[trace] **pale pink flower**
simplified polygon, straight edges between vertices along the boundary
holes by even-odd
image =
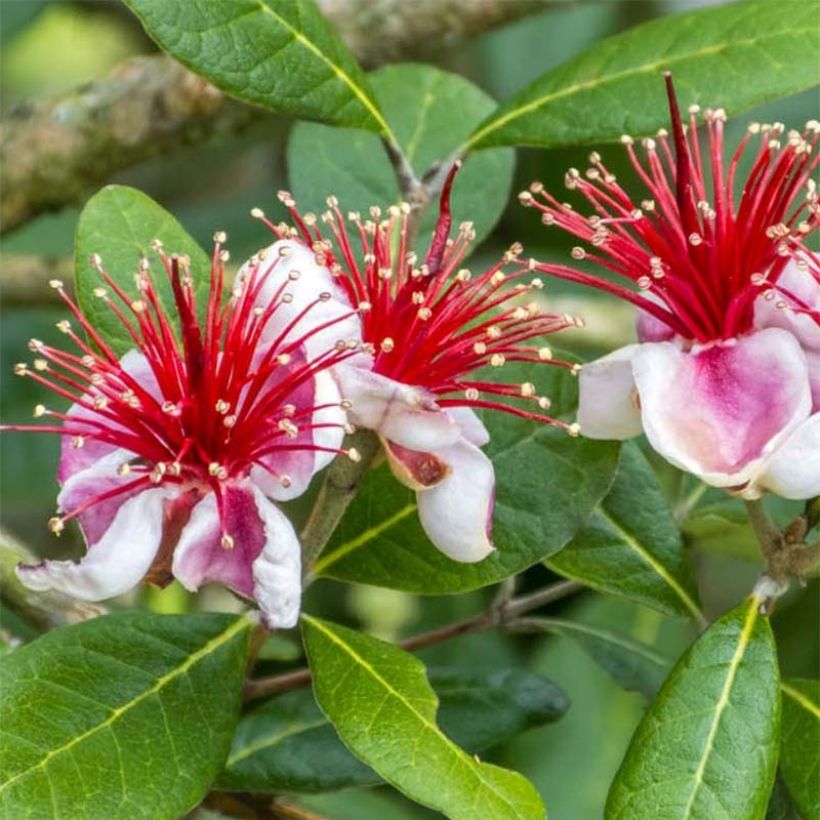
[[[89,339],[85,341],[67,319],[57,324],[77,348],[71,353],[32,339],[33,365],[17,364],[16,373],[33,379],[73,403],[66,414],[38,405],[34,414],[50,421],[38,426],[4,426],[8,430],[54,433],[64,437],[59,472],[58,515],[48,523],[57,535],[76,517],[89,547],[81,563],[51,560],[17,569],[21,581],[34,590],[58,590],[84,600],[100,600],[122,594],[144,579],[163,585],[174,577],[192,591],[209,582],[221,582],[240,595],[257,602],[267,626],[292,627],[298,616],[301,592],[300,547],[292,525],[272,501],[294,498],[306,489],[312,476],[340,451],[346,418],[335,381],[328,371],[354,353],[344,343],[307,357],[315,325],[311,314],[321,310],[325,294],[316,295],[284,336],[274,337],[266,330],[272,318],[292,301],[296,283],[286,279],[259,308],[256,301],[270,274],[286,257],[248,264],[223,304],[224,257],[217,234],[206,306],[197,306],[187,259],[165,255],[156,243],[174,295],[176,312],[164,313],[146,260],[137,275],[140,298],[130,299],[102,267],[98,257],[91,260],[107,286],[96,290],[133,342],[134,348],[119,358],[57,282],[52,283]]]
[[[522,204],[540,209],[545,224],[554,225],[587,243],[571,254],[606,271],[598,275],[560,264],[540,264],[537,269],[553,276],[596,287],[633,303],[639,309],[637,342],[583,367],[580,379],[579,423],[584,436],[622,439],[644,432],[654,448],[672,463],[711,484],[752,499],[767,491],[798,500],[820,494],[820,266],[804,242],[818,224],[818,196],[811,175],[818,163],[815,152],[820,124],[811,121],[804,132],[784,132],[783,125],[752,125],[728,163],[724,164],[724,111],[706,110],[707,143],[700,148],[696,106],[691,107],[688,131],[683,127],[671,83],[668,79],[673,135],[644,140],[645,162],[639,159],[630,137],[622,139],[634,169],[646,188],[639,201],[625,191],[595,153],[585,176],[573,169],[567,176],[567,187],[580,193],[592,207],[593,215],[585,217],[535,184],[521,196]],[[735,195],[740,160],[751,140],[760,141],[740,194]]]
[[[578,323],[573,317],[544,314],[534,302],[524,303],[521,297],[542,286],[539,280],[528,281],[532,266],[519,258],[521,247],[514,247],[490,269],[473,274],[461,266],[473,236],[471,225],[463,224],[451,239],[450,191],[454,168],[443,190],[439,219],[429,249],[421,261],[407,244],[408,207],[390,207],[385,219],[378,208],[371,209],[369,221],[351,213],[352,237],[333,197],[323,218],[328,235],[321,234],[315,216],[299,214],[289,193],[280,196],[291,212],[296,228],[266,222],[282,242],[299,243],[300,250],[290,257],[297,274],[312,281],[314,289],[334,293],[325,306],[329,321],[344,315],[354,305],[360,316],[363,351],[333,370],[345,399],[352,403],[348,414],[355,424],[378,432],[394,476],[417,493],[420,520],[431,541],[448,557],[465,562],[479,561],[493,551],[492,530],[495,478],[492,463],[481,450],[490,437],[475,408],[498,410],[575,431],[575,427],[543,414],[550,400],[538,394],[534,384],[491,381],[476,371],[484,367],[519,361],[577,369],[575,365],[552,357],[549,347],[531,344],[535,338]],[[282,267],[267,285],[271,290],[287,271]]]

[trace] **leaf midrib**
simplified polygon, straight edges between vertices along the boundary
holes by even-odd
[[[514,816],[519,816],[515,806],[505,795],[497,790],[492,783],[483,777],[480,768],[484,764],[478,763],[474,766],[469,763],[470,759],[468,755],[449,741],[443,734],[438,726],[417,710],[415,706],[378,673],[376,669],[370,664],[348,644],[339,638],[316,619],[303,613],[302,618],[316,628],[371,674],[385,689],[389,693],[393,695],[423,724],[425,728],[443,739],[445,746],[467,770],[484,786],[502,802],[512,810]],[[391,779],[383,775],[387,781]],[[437,698],[433,691],[433,697]]]
[[[720,52],[731,46],[738,46],[742,47],[759,44],[763,38],[747,39],[741,40],[729,40],[677,56],[659,60],[609,75],[603,78],[597,77],[550,92],[505,114],[474,133],[460,149],[460,153],[466,153],[485,137],[509,123],[549,103],[578,92],[601,87],[624,78],[657,71],[661,68],[667,68],[685,60],[689,60]],[[811,28],[779,29],[774,36],[786,36],[812,32]]]
[[[290,32],[294,39],[317,57],[329,67],[339,80],[349,87],[354,95],[370,114],[379,126],[384,136],[393,144],[397,144],[395,136],[381,112],[370,98],[356,82],[348,75],[346,71],[331,60],[309,39],[300,31],[291,25],[271,8],[264,0],[257,0],[260,11],[271,16],[282,26]]]
[[[48,751],[42,758],[0,785],[0,795],[15,783],[38,769],[46,767],[50,761],[100,731],[109,728],[132,708],[153,695],[158,694],[167,684],[186,673],[198,662],[226,643],[242,630],[250,627],[250,621],[244,616],[234,621],[230,626],[187,657],[183,662],[170,671],[156,679],[154,685],[126,703],[114,709],[108,717],[62,745]]]
[[[759,601],[753,596],[748,605],[748,609],[738,641],[737,646],[730,661],[725,681],[719,698],[715,707],[714,715],[699,763],[695,772],[693,785],[683,812],[682,820],[687,820],[692,817],[691,813],[698,793],[703,781],[703,777],[712,751],[722,715],[729,703],[731,692],[741,661],[742,661],[758,616]]]
[[[699,623],[705,623],[705,619],[703,614],[690,596],[677,581],[657,559],[642,546],[638,540],[618,523],[601,505],[596,512],[622,537],[629,548],[633,550],[675,593],[687,609]]]

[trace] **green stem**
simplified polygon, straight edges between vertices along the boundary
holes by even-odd
[[[306,586],[311,581],[310,572],[316,559],[329,540],[347,508],[354,497],[367,470],[374,465],[380,453],[381,443],[377,435],[369,430],[360,430],[348,437],[345,443],[345,449],[355,448],[361,458],[355,462],[344,456],[337,457],[327,469],[324,481],[310,516],[301,533],[303,576]]]

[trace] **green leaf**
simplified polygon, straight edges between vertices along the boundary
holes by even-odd
[[[480,121],[495,108],[495,101],[466,79],[431,66],[421,65],[394,65],[367,75],[376,99],[417,177],[421,177],[433,164],[448,159]],[[395,174],[379,139],[375,135],[301,122],[292,130],[288,145],[288,164],[291,189],[302,209],[323,212],[326,208],[326,197],[330,194],[337,196],[344,211],[358,211],[366,214],[372,205],[384,207],[401,199]],[[487,235],[500,217],[508,201],[515,159],[513,149],[496,149],[470,158],[458,175],[453,194],[454,222],[469,221],[474,223],[477,243]],[[421,221],[420,237],[431,234],[438,208],[431,204]]]
[[[239,712],[250,621],[226,615],[160,616],[136,612],[111,615],[53,631],[3,658],[0,675],[0,817],[96,818],[179,817],[201,800],[226,757]]]
[[[768,620],[758,614],[759,601],[753,597],[714,623],[679,660],[638,727],[611,788],[606,809],[606,820],[655,820],[660,817],[674,817],[680,820],[758,820],[764,816],[775,777],[778,753],[780,714],[779,679],[776,648]]]
[[[369,130],[391,138],[390,130],[373,99],[363,72],[328,22],[322,17],[312,0],[124,0],[143,24],[149,36],[179,61],[228,93],[247,102],[308,119]]]
[[[340,742],[332,726],[319,709],[310,690],[287,693],[272,700],[240,721],[225,771],[218,781],[218,788],[256,792],[319,793],[357,785],[373,785],[382,782],[377,774],[354,757]],[[439,722],[446,735],[470,753],[478,752],[502,742],[529,728],[557,720],[568,709],[569,701],[559,688],[543,677],[512,669],[489,673],[473,673],[462,670],[430,669],[428,677],[440,701]]]
[[[569,436],[563,431],[498,412],[483,415],[492,439],[485,449],[495,465],[496,480],[493,537],[497,550],[477,564],[458,563],[441,554],[427,538],[419,522],[414,492],[395,481],[386,465],[370,472],[314,568],[315,574],[426,594],[449,594],[485,586],[516,573],[559,550],[585,525],[591,512],[610,487],[620,445]],[[567,408],[574,383],[566,373],[550,367],[554,407]],[[504,375],[512,375],[512,367]]]
[[[536,629],[566,637],[574,641],[594,660],[613,677],[616,682],[625,689],[637,691],[651,698],[661,686],[670,668],[670,660],[650,647],[625,635],[579,622],[550,618],[528,618],[521,621],[528,631]]]
[[[625,597],[658,609],[666,614],[689,616],[702,621],[697,592],[677,525],[651,468],[635,442],[623,445],[614,483],[588,525],[562,550],[544,562],[550,569],[600,591]]]
[[[457,820],[504,820],[508,818],[545,818],[545,809],[534,787],[520,774],[477,761],[445,737],[435,722],[439,702],[424,673],[424,666],[418,659],[395,646],[337,625],[303,615],[303,636],[313,676],[315,697],[348,748],[404,794]]]
[[[780,770],[789,792],[797,807],[805,818],[820,818],[820,680],[788,679],[781,684],[783,707],[783,715],[781,741]]]
[[[672,70],[682,106],[696,103],[723,107],[731,116],[766,101],[806,89],[820,81],[817,61],[805,57],[816,52],[820,26],[815,4],[797,0],[757,0],[702,9],[683,14],[664,16],[598,43],[588,51],[550,71],[510,99],[481,124],[466,144],[472,149],[521,144],[550,147],[616,139],[623,133],[649,134],[669,125],[662,72]]]
[[[209,258],[174,218],[148,196],[133,188],[112,185],[102,189],[90,199],[81,213],[77,229],[75,248],[75,271],[78,302],[85,316],[102,337],[120,355],[134,347],[134,343],[112,310],[93,293],[95,289],[105,285],[99,273],[90,266],[89,258],[96,253],[102,258],[103,267],[116,283],[131,297],[137,298],[138,292],[134,279],[141,258],[149,256],[151,242],[157,238],[163,243],[165,252],[189,256],[199,310],[204,308],[209,290],[211,262]],[[177,315],[170,284],[159,262],[155,261],[153,267],[153,280],[161,303],[172,318]],[[108,288],[111,299],[117,299]]]

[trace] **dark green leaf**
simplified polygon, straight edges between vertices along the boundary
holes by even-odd
[[[535,628],[572,639],[580,646],[625,689],[638,691],[652,698],[660,687],[670,668],[670,661],[650,647],[627,636],[583,623],[552,618],[528,618],[523,621],[529,631]]]
[[[820,31],[820,17],[814,4],[798,0],[758,0],[695,10],[686,14],[664,16],[598,43],[588,51],[548,72],[509,100],[481,125],[467,143],[471,149],[522,144],[550,147],[616,139],[623,133],[650,134],[669,124],[661,72],[672,70],[683,107],[696,103],[723,107],[732,115],[766,101],[805,89],[820,81],[820,64],[805,56],[816,52]]]
[[[36,18],[46,5],[45,0],[18,0],[18,2],[4,4],[0,18],[0,42],[5,44],[12,40],[17,34],[21,32]]]
[[[820,680],[789,679],[782,682],[783,713],[780,764],[783,779],[794,802],[805,818],[820,818]]]
[[[661,817],[674,817],[680,820],[760,820],[765,814],[776,771],[779,738],[780,704],[776,646],[768,620],[758,613],[759,600],[751,598],[713,624],[678,661],[638,727],[611,788],[606,809],[606,820],[656,820]]]
[[[420,178],[433,163],[447,160],[480,121],[495,108],[495,102],[467,79],[424,65],[397,65],[387,67],[368,75],[375,97],[416,175]],[[337,196],[344,211],[359,211],[366,215],[372,205],[384,207],[400,200],[400,193],[395,173],[376,135],[301,122],[292,131],[288,146],[288,163],[291,188],[301,209],[323,212],[328,194]],[[470,159],[458,175],[453,194],[454,222],[469,221],[474,223],[477,243],[490,232],[508,202],[514,163],[514,152],[511,148],[484,152]],[[438,208],[430,206],[422,220],[420,236],[425,239],[432,230]]]
[[[373,131],[388,136],[390,131],[373,99],[363,72],[330,25],[321,15],[312,0],[125,0],[153,39],[179,61],[231,95],[261,106],[305,118]]]
[[[136,189],[123,186],[107,186],[90,199],[81,213],[77,229],[75,251],[75,271],[78,302],[85,315],[102,337],[120,355],[135,346],[133,341],[110,307],[93,293],[95,289],[105,285],[99,273],[91,267],[89,260],[94,253],[100,256],[105,270],[128,295],[136,298],[138,294],[135,279],[140,258],[150,256],[150,243],[157,238],[163,243],[166,252],[190,256],[191,270],[198,307],[204,307],[209,289],[211,261],[175,219],[152,199]],[[161,302],[171,316],[176,316],[170,284],[158,260],[154,256],[153,279]],[[110,298],[117,300],[108,288]]]
[[[358,760],[340,743],[334,730],[315,703],[312,693],[306,690],[288,693],[272,700],[240,721],[225,771],[218,781],[219,788],[245,791],[310,793],[328,791],[355,785],[372,785],[382,782],[377,774]],[[561,690],[543,677],[516,670],[503,670],[491,673],[472,673],[460,670],[431,670],[428,677],[440,701],[439,724],[446,735],[471,754],[489,748],[529,728],[557,720],[568,708],[569,702]]]
[[[438,699],[426,678],[423,664],[416,658],[393,645],[334,624],[303,615],[303,636],[313,675],[314,691],[319,705],[332,722],[344,744],[394,786],[414,800],[435,809],[456,820],[477,820],[514,818],[539,820],[545,817],[544,806],[532,785],[518,773],[477,761],[449,740],[436,725]]]
[[[418,520],[414,493],[396,482],[386,465],[369,473],[314,569],[317,574],[428,594],[448,594],[485,586],[516,573],[559,550],[585,525],[591,512],[610,487],[618,454],[619,444],[571,437],[560,430],[495,411],[483,415],[492,439],[485,449],[495,465],[496,487],[493,537],[497,550],[478,564],[457,563],[444,556],[429,542]],[[539,392],[551,396],[556,416],[569,412],[574,405],[576,381],[564,369],[541,368]],[[512,382],[529,380],[512,365],[503,367],[505,379]],[[532,378],[532,368],[525,372]]]
[[[702,618],[697,602],[698,596],[677,525],[651,468],[635,443],[628,443],[622,447],[617,473],[611,489],[588,524],[565,548],[544,562],[550,569],[603,592],[619,595],[656,608],[667,614]]]
[[[7,656],[0,669],[0,816],[9,818],[36,817],[71,820],[78,818],[177,818],[196,805],[202,798],[226,757],[239,712],[250,622],[246,619],[223,615],[160,616],[143,613],[122,613],[55,630]]]

